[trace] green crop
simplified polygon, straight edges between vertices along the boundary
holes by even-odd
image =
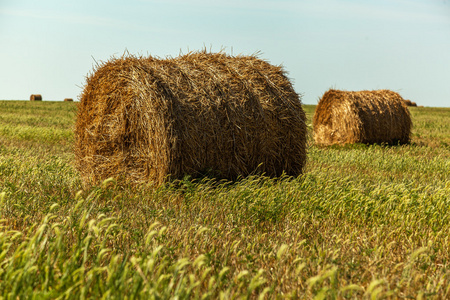
[[[270,298],[317,299],[450,298],[450,108],[410,108],[414,125],[411,144],[392,147],[377,145],[351,145],[322,148],[309,143],[307,164],[303,176],[274,178],[251,176],[235,182],[219,181],[209,177],[173,181],[156,188],[150,184],[131,188],[110,178],[89,189],[83,189],[79,176],[73,165],[74,157],[72,150],[76,103],[54,102],[0,101],[0,286],[0,298],[71,299],[170,299],[266,299]],[[305,109],[310,125],[315,106],[306,105]]]

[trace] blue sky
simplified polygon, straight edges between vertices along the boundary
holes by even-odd
[[[223,48],[229,54],[252,54],[260,51],[260,57],[276,65],[283,65],[297,92],[302,94],[302,103],[316,104],[325,91],[331,88],[350,90],[391,89],[423,106],[450,106],[450,0],[276,0],[159,0],[75,0],[0,0],[0,99],[28,99],[31,93],[41,93],[45,100],[77,99],[85,82],[86,75],[92,71],[95,61],[107,61],[112,55],[121,56],[126,50],[132,54],[164,57],[206,48],[216,52]]]

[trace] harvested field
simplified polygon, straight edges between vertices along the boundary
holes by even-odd
[[[308,147],[308,159],[302,175],[295,178],[252,176],[235,182],[185,178],[158,186],[123,186],[110,179],[86,189],[82,186],[80,175],[73,165],[74,159],[73,146],[76,106],[60,101],[33,102],[32,101],[0,101],[0,243],[3,247],[0,277],[0,294],[13,299],[103,298],[182,299],[219,298],[250,299],[322,299],[448,299],[450,294],[449,244],[450,226],[450,108],[414,108],[410,110],[414,125],[411,144],[396,147],[356,144],[339,147],[318,147],[313,144]],[[304,104],[307,119],[311,121],[316,107]]]

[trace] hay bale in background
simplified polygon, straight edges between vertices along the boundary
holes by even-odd
[[[73,99],[71,98],[66,98],[65,97],[64,102],[73,102]]]
[[[248,175],[257,170],[269,176],[278,176],[285,172],[289,175],[296,176],[302,173],[306,157],[306,117],[299,98],[281,67],[272,65],[253,56],[230,56],[220,53],[197,52],[174,58],[163,59],[128,56],[114,59],[100,65],[87,79],[78,108],[75,132],[75,146],[76,164],[85,184],[92,184],[109,177],[121,177],[135,184],[150,182],[157,184],[164,182],[168,177],[179,178],[187,174],[194,176],[211,169],[218,177],[232,179]]]
[[[410,107],[417,107],[417,106],[416,102],[412,102],[411,100],[403,100],[406,105]]]
[[[314,137],[316,144],[323,145],[354,143],[385,143],[389,144],[406,143],[410,142],[410,135],[412,124],[409,112],[401,96],[393,91],[385,90],[350,92],[331,89],[325,93],[318,103],[313,119]]]
[[[39,94],[32,94],[30,97],[30,101],[42,101],[42,96]]]

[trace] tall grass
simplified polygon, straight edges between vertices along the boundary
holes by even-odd
[[[450,148],[445,145],[450,138],[450,109],[411,108],[414,125],[412,145],[396,147],[356,145],[324,148],[309,146],[306,173],[298,178],[248,177],[236,182],[217,181],[211,178],[178,180],[157,188],[151,185],[134,188],[108,180],[83,191],[77,172],[73,169],[71,148],[75,103],[27,102],[3,101],[0,105],[10,116],[0,118],[0,128],[13,128],[0,131],[0,294],[6,298],[130,298],[180,299],[195,298],[225,299],[246,298],[314,298],[319,299],[372,298],[450,298]],[[20,130],[41,132],[28,138],[19,134]],[[310,121],[315,106],[305,106]]]

